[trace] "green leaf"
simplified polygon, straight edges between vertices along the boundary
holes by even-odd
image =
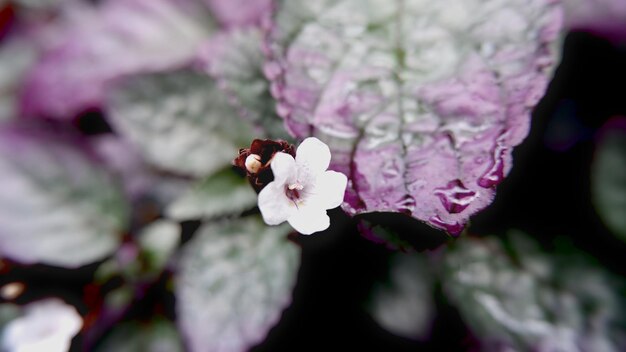
[[[576,252],[565,254],[543,252],[539,246],[520,233],[515,233],[506,245],[495,238],[459,240],[445,256],[444,289],[451,301],[458,307],[463,318],[473,332],[482,340],[485,347],[504,346],[514,350],[559,351],[613,351],[622,350],[624,331],[622,317],[622,309],[615,279]]]
[[[254,137],[251,124],[240,118],[235,110],[228,102],[228,97],[216,86],[215,81],[206,75],[189,70],[182,70],[174,72],[135,76],[117,86],[110,97],[108,104],[115,129],[135,144],[146,159],[155,166],[173,172],[198,177],[206,176],[224,167],[236,156],[239,148],[248,145]]]
[[[121,234],[127,226],[128,208],[122,193],[107,174],[78,149],[77,145],[66,143],[38,134],[6,129],[0,132],[0,177],[4,185],[0,188],[0,254],[20,262],[28,264],[36,262],[65,267],[74,268],[99,260],[113,252],[118,246]]]
[[[14,3],[18,5],[23,7],[20,11],[39,11],[54,10],[60,7],[64,2],[67,3],[67,0],[14,0]]]
[[[290,302],[292,289],[295,283],[299,265],[299,249],[285,238],[290,230],[289,226],[268,227],[256,216],[229,222],[222,222],[203,226],[186,246],[181,259],[176,285],[178,321],[191,351],[243,351],[263,340],[270,328],[279,320],[282,311]]]
[[[0,304],[0,337],[3,327],[12,320],[20,316],[20,308],[16,305],[9,303]]]
[[[154,319],[148,324],[144,324],[136,322],[124,323],[115,328],[95,351],[101,352],[183,352],[184,350],[182,342],[178,333],[173,324],[164,319]]]
[[[180,241],[181,229],[179,224],[166,220],[158,220],[146,227],[138,234],[138,243],[141,249],[143,255],[146,259],[149,271],[156,273],[161,272],[176,249]]]
[[[165,214],[169,217],[176,220],[186,220],[204,218],[213,218],[225,215],[238,214],[255,206],[257,202],[257,196],[246,180],[238,175],[229,168],[218,172],[200,182],[192,189],[184,194],[167,207]]]
[[[626,131],[616,129],[607,131],[597,148],[591,171],[592,191],[592,199],[598,213],[601,218],[609,229],[622,239],[626,241]]]
[[[17,96],[21,87],[22,80],[24,75],[30,66],[35,62],[37,50],[33,41],[16,35],[8,38],[3,42],[0,48],[0,62],[3,62],[0,66],[0,121],[4,121],[17,118],[18,112],[18,102]]]
[[[433,299],[434,281],[432,274],[429,268],[430,263],[424,254],[409,254],[397,253],[392,259],[390,280],[387,285],[380,283],[375,287],[370,304],[368,308],[371,316],[385,329],[399,336],[414,339],[426,338],[433,321],[435,304]]]

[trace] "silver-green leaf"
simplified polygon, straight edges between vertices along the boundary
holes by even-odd
[[[71,268],[78,267],[99,260],[113,252],[117,248],[121,234],[127,225],[128,211],[125,199],[110,177],[74,145],[43,136],[21,131],[6,129],[0,132],[0,173],[3,185],[0,189],[0,255],[28,264],[36,262]]]
[[[167,171],[198,177],[206,176],[224,167],[236,156],[239,148],[249,144],[254,137],[251,124],[240,118],[237,112],[228,102],[228,97],[216,86],[216,82],[207,75],[189,70],[182,70],[173,72],[137,76],[119,84],[114,90],[109,100],[108,106],[115,129],[133,143],[150,163]]]
[[[508,246],[493,237],[484,240],[468,239],[459,241],[446,255],[445,262],[444,290],[452,302],[459,308],[461,315],[471,330],[480,338],[485,349],[497,350],[570,351],[618,351],[624,349],[624,333],[620,301],[615,280],[599,268],[579,260],[580,254],[574,257],[545,252],[522,234],[518,233],[511,237]]]
[[[393,258],[391,264],[390,282],[386,285],[381,283],[376,286],[373,293],[372,300],[368,308],[370,313],[377,323],[390,332],[403,337],[414,339],[420,339],[426,337],[433,321],[435,310],[435,306],[433,296],[434,282],[428,259],[423,254],[414,254],[397,253]]]
[[[181,259],[176,285],[178,322],[190,350],[194,352],[205,351],[221,352],[228,351],[243,351],[263,340],[270,329],[279,319],[283,309],[291,302],[291,292],[296,280],[299,264],[299,249],[287,240],[285,235],[291,230],[286,226],[268,227],[257,217],[252,217],[202,226],[186,246]]]
[[[609,229],[622,239],[626,241],[626,130],[613,129],[606,132],[596,151],[595,159],[592,165],[592,200],[599,215]]]
[[[17,97],[23,76],[27,70],[35,61],[37,52],[34,44],[26,38],[16,35],[5,39],[0,49],[0,62],[3,62],[0,66],[0,121],[4,121],[17,118],[18,112],[18,101]]]
[[[147,324],[142,324],[135,322],[125,323],[115,328],[96,350],[100,352],[183,352],[184,350],[182,342],[176,329],[173,324],[164,319],[156,319]]]
[[[214,218],[220,216],[240,213],[255,206],[257,201],[257,196],[248,183],[245,178],[239,176],[229,169],[225,169],[215,174],[210,176],[197,184],[196,186],[176,200],[166,209],[166,215],[175,220],[188,220],[204,218]]]
[[[138,243],[141,250],[147,261],[148,268],[151,272],[158,273],[164,268],[180,243],[181,229],[179,224],[168,220],[157,220],[142,229],[138,236]]]
[[[291,139],[283,125],[283,121],[275,112],[275,101],[271,95],[269,83],[263,73],[263,66],[265,59],[262,50],[263,35],[259,29],[254,27],[244,27],[222,32],[211,39],[203,49],[201,53],[201,58],[209,74],[220,82],[220,87],[231,97],[232,101],[244,118],[254,122],[258,126],[271,138]]]

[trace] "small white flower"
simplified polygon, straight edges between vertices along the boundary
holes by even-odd
[[[277,225],[287,220],[296,231],[306,235],[327,229],[331,223],[326,210],[337,207],[343,202],[344,194],[347,184],[347,178],[344,174],[333,171],[326,171],[330,163],[331,155],[328,146],[316,138],[311,137],[304,140],[298,148],[295,160],[291,155],[284,153],[276,153],[271,162],[271,167],[274,177],[274,181],[268,184],[259,194],[258,205],[264,220],[269,225]]]
[[[78,333],[83,323],[82,319],[75,308],[57,299],[48,299],[34,302],[25,307],[25,314],[7,323],[2,335],[2,351],[17,352],[65,352],[69,350],[72,338]]]

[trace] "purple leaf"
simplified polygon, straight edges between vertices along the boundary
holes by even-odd
[[[61,40],[46,50],[41,60],[30,72],[22,95],[22,108],[25,115],[41,115],[58,118],[71,118],[83,110],[101,106],[109,80],[131,73],[157,71],[179,66],[192,61],[198,45],[212,33],[212,25],[209,14],[189,0],[108,0],[95,7],[77,4],[68,8],[63,15]]]
[[[568,29],[586,31],[590,32],[596,35],[602,36],[617,42],[626,42],[626,1],[622,0],[571,0],[563,2],[565,18],[565,27]]]
[[[203,0],[212,11],[213,16],[217,19],[220,24],[226,27],[234,27],[260,24],[263,19],[270,15],[272,0]]]
[[[512,166],[511,151],[528,135],[530,112],[544,93],[555,59],[555,46],[561,26],[561,8],[552,0],[446,1],[345,1],[285,1],[276,16],[276,23],[270,43],[270,60],[266,65],[266,76],[272,80],[271,92],[278,101],[277,111],[284,119],[289,132],[299,139],[314,135],[330,145],[333,155],[332,168],[349,175],[350,181],[343,208],[350,214],[378,211],[403,212],[453,234],[460,233],[470,216],[490,204],[495,194],[495,186],[501,182]]]

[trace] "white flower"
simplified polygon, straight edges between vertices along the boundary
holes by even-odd
[[[2,351],[17,352],[65,352],[69,350],[72,338],[77,334],[83,324],[81,316],[77,312],[75,308],[57,299],[47,299],[26,305],[24,315],[9,322],[4,329],[2,336]]]
[[[296,230],[303,234],[310,234],[327,229],[331,223],[326,210],[337,207],[343,202],[344,194],[347,184],[347,178],[344,174],[333,171],[326,171],[330,163],[331,155],[328,146],[316,138],[311,137],[304,140],[297,150],[295,160],[291,155],[284,153],[276,153],[271,162],[271,168],[274,175],[274,181],[268,184],[259,194],[258,205],[264,220],[269,225],[276,225],[286,221]]]

